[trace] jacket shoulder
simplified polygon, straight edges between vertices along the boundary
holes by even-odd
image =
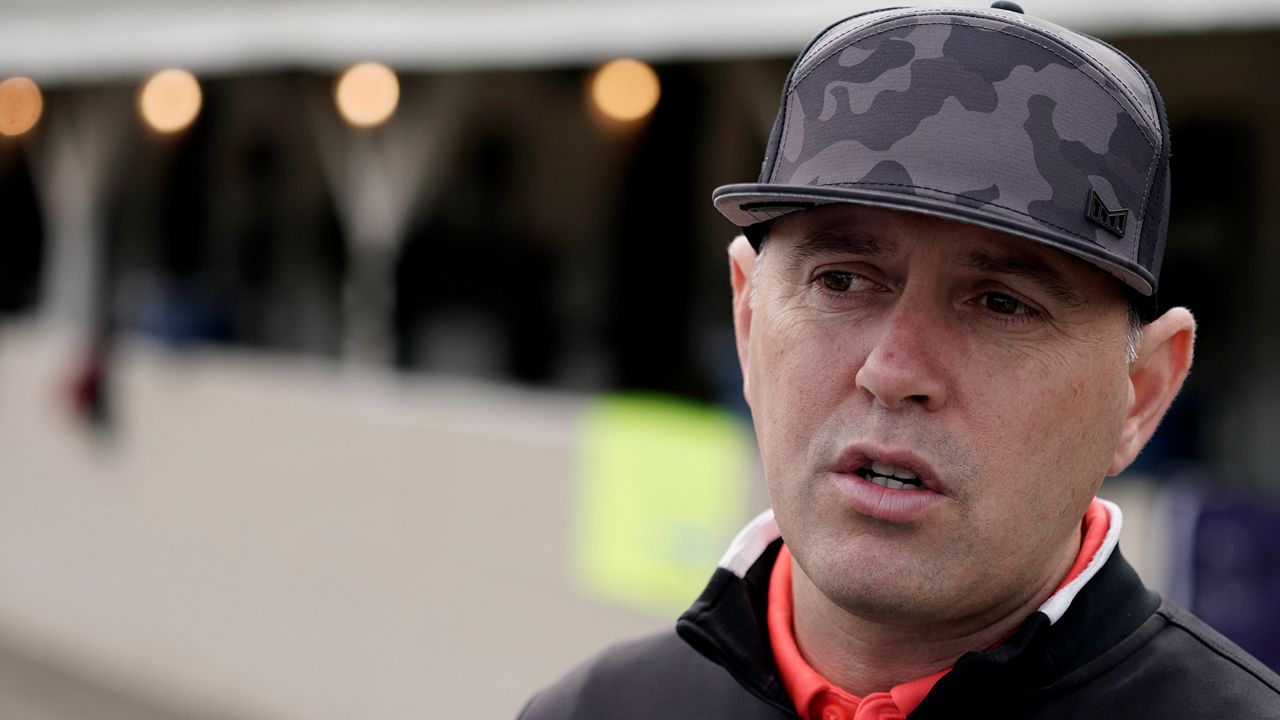
[[[1169,648],[1165,653],[1171,662],[1180,662],[1188,674],[1203,675],[1224,692],[1233,692],[1244,698],[1256,698],[1267,703],[1266,707],[1280,718],[1280,677],[1233,642],[1213,629],[1193,614],[1167,601],[1158,611],[1168,622],[1166,630],[1156,637],[1155,644]]]
[[[1144,718],[1280,718],[1280,677],[1225,637],[1186,610],[1165,601],[1137,632],[1098,660],[1069,677],[1050,706],[1063,701],[1081,717]],[[1045,717],[1058,716],[1046,710]]]
[[[665,718],[742,718],[746,720],[776,720],[789,716],[746,692],[722,667],[708,661],[670,630],[616,644],[596,655],[535,696],[518,716],[520,720],[575,720],[581,718],[620,720],[661,720]]]

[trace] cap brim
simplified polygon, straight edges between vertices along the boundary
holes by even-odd
[[[889,208],[971,223],[1026,238],[1070,254],[1094,265],[1114,276],[1140,296],[1154,296],[1154,279],[1148,271],[1135,262],[1125,261],[1085,239],[1030,219],[1021,219],[998,211],[984,203],[961,204],[950,200],[863,188],[760,184],[722,185],[713,192],[713,205],[732,223],[743,228],[772,220],[794,212],[832,203],[848,203]]]

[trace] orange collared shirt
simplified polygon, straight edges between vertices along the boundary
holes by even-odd
[[[800,652],[794,635],[791,555],[784,544],[772,569],[768,598],[767,622],[775,658],[783,684],[799,713],[808,720],[902,720],[918,706],[940,678],[950,671],[949,667],[927,676],[898,685],[886,691],[872,693],[860,698],[849,693],[831,683],[808,663]],[[1102,546],[1109,526],[1109,518],[1105,507],[1095,498],[1087,510],[1082,522],[1082,544],[1076,559],[1055,592],[1059,591],[1083,572],[1090,561]]]

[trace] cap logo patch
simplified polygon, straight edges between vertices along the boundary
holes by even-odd
[[[1085,216],[1090,220],[1120,238],[1124,238],[1129,210],[1125,208],[1114,210],[1109,208],[1095,190],[1091,189],[1089,195]]]

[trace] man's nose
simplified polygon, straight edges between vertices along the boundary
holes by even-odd
[[[914,405],[930,411],[940,409],[946,403],[948,391],[945,370],[950,334],[941,313],[924,302],[907,302],[904,296],[882,317],[880,326],[874,330],[868,328],[872,345],[855,378],[857,387],[867,392],[886,408],[897,409]]]

